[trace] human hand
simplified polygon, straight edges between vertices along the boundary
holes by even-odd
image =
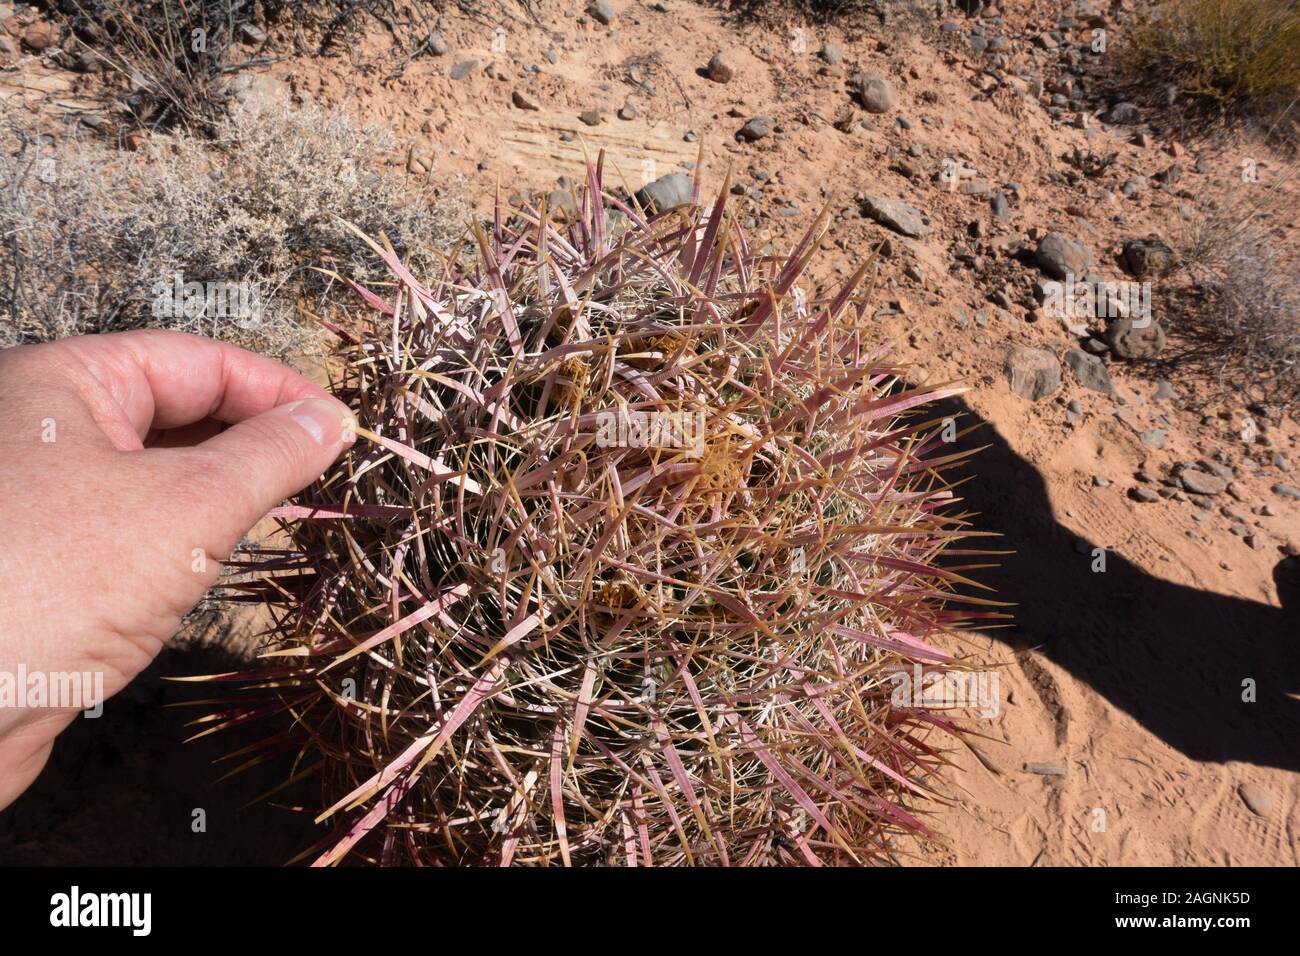
[[[34,780],[48,758],[55,737],[87,703],[34,707],[16,675],[102,674],[103,697],[112,696],[147,666],[220,573],[220,565],[260,516],[322,474],[355,437],[355,421],[346,407],[306,379],[274,361],[210,340],[174,332],[142,331],[82,337],[0,352],[0,809],[6,806]]]

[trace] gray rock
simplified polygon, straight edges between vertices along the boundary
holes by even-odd
[[[1080,383],[1088,389],[1109,395],[1114,394],[1114,388],[1109,377],[1105,363],[1098,357],[1076,348],[1068,351],[1065,356],[1065,362]]]
[[[1175,251],[1166,243],[1158,238],[1132,239],[1125,242],[1122,252],[1122,260],[1126,271],[1137,278],[1158,277],[1171,271],[1176,261]]]
[[[527,94],[519,90],[512,91],[512,101],[516,108],[524,110],[536,111],[540,109],[539,104]]]
[[[829,65],[835,65],[842,57],[842,48],[837,44],[828,42],[823,45],[819,54],[822,60]]]
[[[1224,479],[1196,469],[1183,469],[1178,476],[1183,488],[1191,493],[1212,496],[1223,493],[1227,488],[1229,482]]]
[[[1284,497],[1300,500],[1300,488],[1284,483],[1279,482],[1271,486],[1274,493]]]
[[[1085,245],[1053,231],[1048,233],[1039,241],[1036,251],[1036,259],[1042,270],[1054,278],[1064,281],[1070,273],[1080,278],[1086,274],[1091,264],[1091,254]]]
[[[247,106],[277,107],[286,103],[290,97],[290,89],[284,81],[268,74],[239,73],[230,83],[227,88],[230,95],[237,103]]]
[[[648,184],[636,193],[635,199],[642,208],[655,213],[662,212],[690,202],[693,194],[693,182],[689,176],[680,172],[674,172],[659,178]]]
[[[1117,357],[1128,360],[1148,360],[1157,357],[1166,345],[1166,335],[1156,319],[1138,320],[1130,318],[1122,318],[1110,324],[1104,334],[1103,339]]]
[[[1226,481],[1232,481],[1235,477],[1234,470],[1228,466],[1210,459],[1203,459],[1198,461],[1197,466],[1202,470],[1218,476]]]
[[[434,33],[429,39],[428,46],[431,53],[435,56],[442,56],[447,54],[450,50],[449,44],[441,34]]]
[[[771,133],[774,123],[770,117],[754,117],[747,121],[737,133],[737,138],[746,142],[752,142],[767,136]]]
[[[861,213],[884,226],[905,236],[916,238],[924,237],[931,232],[931,227],[926,224],[923,214],[913,207],[900,201],[886,199],[878,197],[867,196],[861,202]]]
[[[1155,492],[1148,488],[1140,486],[1136,486],[1129,489],[1129,497],[1139,502],[1148,503],[1153,503],[1161,500],[1159,495]]]
[[[1142,444],[1158,449],[1163,449],[1166,442],[1166,436],[1164,431],[1160,429],[1153,429],[1149,431],[1141,433],[1139,437]]]
[[[854,77],[853,86],[864,109],[871,113],[882,114],[892,108],[896,100],[896,90],[890,81],[884,77],[872,74],[858,74]]]
[[[1140,122],[1141,116],[1139,108],[1133,102],[1120,102],[1111,107],[1105,118],[1107,122],[1114,124],[1130,125]]]
[[[1004,363],[1004,370],[1011,389],[1015,394],[1032,401],[1039,401],[1051,395],[1059,388],[1061,379],[1060,364],[1055,355],[1047,350],[1016,346],[1009,351]]]
[[[1157,387],[1152,400],[1159,401],[1176,401],[1181,398],[1181,394],[1165,379],[1159,379],[1157,382]]]
[[[1008,222],[1010,219],[1010,206],[1007,197],[1002,192],[997,192],[990,198],[990,205],[993,216],[1001,222]]]
[[[456,63],[450,68],[449,75],[452,80],[460,80],[478,68],[479,64],[479,60],[469,60]]]
[[[549,208],[562,214],[564,218],[572,219],[576,218],[578,210],[573,196],[568,190],[556,189],[547,194],[547,204]]]
[[[1054,764],[1034,762],[1025,762],[1023,766],[1024,771],[1032,774],[1050,776],[1065,776],[1067,771],[1065,766],[1058,764]]]
[[[706,71],[709,79],[718,83],[727,83],[733,78],[735,71],[733,66],[723,52],[718,52],[713,55],[709,61]]]
[[[580,121],[589,126],[594,126],[598,125],[603,121],[600,113],[595,110],[587,110],[579,114]]]
[[[603,25],[610,25],[617,16],[617,12],[611,4],[605,0],[593,0],[587,7],[587,13]]]
[[[1238,795],[1249,810],[1257,816],[1266,817],[1270,815],[1273,807],[1273,800],[1264,788],[1254,783],[1244,783],[1239,786]]]
[[[1136,195],[1148,186],[1145,178],[1140,176],[1126,180],[1121,186],[1120,189],[1121,194],[1130,198]]]

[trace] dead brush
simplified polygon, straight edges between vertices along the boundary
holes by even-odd
[[[262,716],[278,724],[262,747],[239,753],[244,766],[286,749],[297,755],[296,777],[319,776],[327,835],[311,852],[319,865],[351,858],[381,864],[857,865],[890,860],[892,834],[929,832],[911,802],[934,790],[932,776],[945,761],[936,732],[960,733],[953,714],[890,699],[901,672],[961,667],[931,642],[977,620],[1001,616],[987,599],[956,595],[985,550],[948,549],[955,561],[939,566],[946,547],[979,533],[942,510],[954,501],[942,474],[960,458],[941,442],[942,423],[910,411],[961,389],[943,385],[906,387],[866,315],[866,264],[831,298],[806,302],[794,287],[825,233],[826,212],[785,260],[756,257],[727,207],[728,182],[709,211],[695,204],[647,220],[602,190],[602,160],[589,171],[576,219],[561,231],[542,209],[507,213],[498,200],[494,220],[427,286],[377,244],[396,281],[390,288],[355,288],[370,310],[356,328],[340,329],[341,395],[360,420],[358,444],[324,479],[276,514],[292,545],[252,555],[226,587],[232,600],[264,602],[274,616],[264,670],[218,677],[246,685],[201,722],[209,731]]]
[[[1070,153],[1065,154],[1062,158],[1066,163],[1078,170],[1087,178],[1094,179],[1101,177],[1114,163],[1118,157],[1118,153],[1113,152],[1105,155],[1098,154],[1089,149],[1085,150],[1075,145]]]
[[[219,117],[224,103],[227,67],[240,30],[248,21],[248,10],[224,0],[195,0],[189,3],[149,0],[134,3],[123,0],[71,0],[63,6],[69,27],[82,44],[126,86],[125,104],[137,125],[167,128],[181,124],[193,129],[209,131]]]
[[[1265,202],[1278,202],[1276,196],[1247,206],[1225,206],[1190,221],[1180,238],[1178,253],[1191,282],[1174,288],[1172,305],[1189,345],[1173,362],[1212,384],[1210,393],[1216,397],[1236,396],[1292,415],[1300,403],[1300,290],[1294,254],[1255,218]]]

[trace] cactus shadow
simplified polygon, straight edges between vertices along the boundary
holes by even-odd
[[[1164,563],[1142,568],[1111,549],[1119,542],[1081,538],[1056,521],[1041,474],[1012,450],[996,428],[958,399],[943,403],[941,414],[958,416],[960,427],[982,424],[958,441],[960,447],[986,446],[967,465],[969,480],[958,491],[977,528],[1003,534],[996,548],[1014,551],[996,568],[976,573],[980,581],[996,588],[1000,599],[1016,603],[1013,626],[987,633],[1018,651],[1034,648],[1144,726],[1147,730],[1195,761],[1236,761],[1300,771],[1300,700],[1287,695],[1300,695],[1300,559],[1279,559],[1273,575],[1280,607],[1176,584],[1165,579]],[[1093,548],[1106,548],[1105,573],[1093,572]],[[1254,680],[1256,701],[1243,701],[1245,680]],[[1122,494],[1115,486],[1096,493]]]

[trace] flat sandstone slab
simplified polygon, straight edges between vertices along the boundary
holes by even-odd
[[[601,149],[606,151],[606,182],[611,186],[623,186],[632,191],[697,159],[698,147],[682,140],[682,131],[673,125],[636,120],[624,121],[609,113],[599,126],[588,126],[581,122],[576,111],[518,110],[483,118],[498,129],[501,143],[499,158],[502,162],[528,171],[535,176],[550,179],[565,175],[577,180],[585,179],[587,157],[594,163]],[[574,133],[574,138],[566,143],[560,140],[563,132]]]

